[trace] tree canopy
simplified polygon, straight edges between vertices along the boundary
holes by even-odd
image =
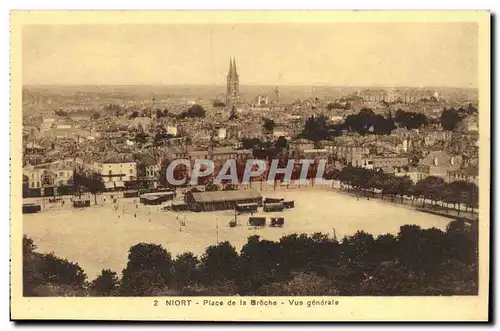
[[[440,118],[440,122],[443,129],[448,131],[452,131],[458,128],[459,125],[462,120],[462,118],[457,110],[453,108],[447,109],[445,108],[442,113]]]
[[[173,259],[168,251],[156,244],[139,243],[130,248],[127,264],[120,279],[112,270],[105,270],[92,282],[86,284],[84,272],[77,265],[49,254],[38,254],[34,242],[25,236],[23,243],[23,275],[25,295],[64,295],[111,295],[128,296],[201,295],[295,295],[299,296],[322,295],[342,295],[346,296],[367,295],[476,295],[478,290],[477,251],[477,229],[461,221],[451,221],[445,232],[435,228],[424,229],[411,223],[401,226],[397,234],[382,234],[376,237],[361,230],[346,236],[339,241],[325,233],[303,234],[289,234],[276,241],[264,240],[255,235],[249,237],[239,252],[227,241],[207,247],[200,259],[188,251]],[[59,288],[57,292],[52,291],[54,286]]]
[[[206,116],[206,112],[204,108],[200,105],[198,104],[194,104],[186,111],[182,114],[183,117],[187,117],[196,118],[204,117]]]

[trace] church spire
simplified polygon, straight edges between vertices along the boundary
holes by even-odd
[[[230,56],[230,63],[228,75],[231,76],[232,76],[233,72],[233,66],[232,61]]]
[[[237,75],[236,65],[235,58],[233,58],[233,65],[234,75],[237,76],[238,74]]]

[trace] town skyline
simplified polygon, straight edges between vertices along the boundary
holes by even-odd
[[[236,58],[242,86],[275,86],[392,87],[440,87],[477,88],[478,55],[474,51],[477,47],[477,26],[470,23],[445,23],[439,24],[417,23],[365,23],[361,24],[335,23],[331,24],[295,24],[187,25],[129,25],[107,26],[88,25],[64,26],[27,26],[23,33],[23,85],[125,85],[131,86],[150,85],[224,85],[230,58]],[[181,33],[185,38],[176,38]],[[203,55],[205,59],[201,61],[199,55]]]

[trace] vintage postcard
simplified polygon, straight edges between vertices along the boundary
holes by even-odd
[[[42,319],[206,321],[488,321],[490,217],[490,13],[486,11],[252,11],[148,11],[12,11],[11,16],[11,319]]]

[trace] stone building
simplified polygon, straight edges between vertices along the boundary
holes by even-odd
[[[239,77],[237,71],[235,59],[230,59],[230,63],[229,70],[227,76],[226,102],[226,107],[231,110],[239,101],[240,94],[239,91]]]

